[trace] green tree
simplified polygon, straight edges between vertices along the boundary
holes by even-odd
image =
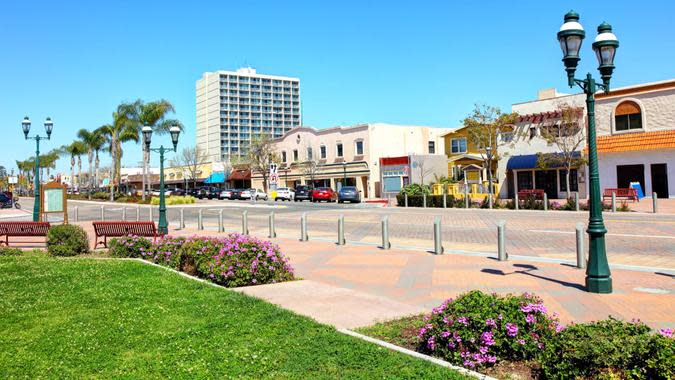
[[[91,196],[91,190],[95,182],[96,178],[93,174],[98,174],[98,170],[96,168],[96,173],[94,167],[94,158],[96,161],[97,168],[99,164],[98,159],[98,153],[103,147],[105,143],[105,138],[99,130],[90,131],[86,129],[82,129],[78,131],[78,136],[86,148],[86,151],[88,163],[88,174],[87,187],[90,198]]]
[[[121,178],[120,170],[122,153],[122,143],[129,141],[139,142],[139,135],[137,130],[136,111],[136,107],[134,103],[121,103],[112,114],[112,123],[101,126],[98,130],[105,138],[105,149],[110,153],[112,161],[110,180],[110,201],[114,200],[114,191],[119,189]]]
[[[266,134],[252,139],[249,149],[244,159],[246,165],[250,168],[252,172],[260,172],[263,179],[263,187],[265,192],[267,192],[268,188],[269,167],[270,163],[279,161],[278,155],[274,146],[272,137]]]
[[[70,155],[70,169],[71,187],[79,187],[81,180],[81,155],[87,153],[86,145],[81,141],[77,140],[70,144],[62,147],[61,150],[66,154]],[[75,176],[74,169],[76,162],[77,157],[78,169],[78,173],[76,178]]]

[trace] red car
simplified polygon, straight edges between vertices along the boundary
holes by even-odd
[[[326,201],[327,202],[333,202],[337,201],[337,193],[330,188],[326,187],[320,187],[315,189],[311,193],[311,201],[314,202]]]

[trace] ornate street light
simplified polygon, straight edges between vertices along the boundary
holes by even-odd
[[[170,132],[173,148],[165,148],[163,145],[158,148],[150,148],[153,130],[151,126],[144,126],[142,129],[143,143],[145,144],[146,150],[160,153],[160,183],[158,233],[164,235],[168,234],[168,224],[166,216],[165,194],[164,175],[164,152],[177,152],[177,147],[179,135],[181,131],[181,128],[177,126],[172,126],[169,131]]]
[[[595,100],[594,95],[599,87],[607,94],[610,90],[610,81],[614,68],[614,59],[619,43],[610,25],[604,22],[598,27],[598,34],[593,45],[598,61],[602,84],[596,82],[589,72],[583,80],[573,78],[580,58],[579,52],[585,33],[579,21],[579,15],[573,11],[569,11],[564,18],[564,22],[557,35],[563,54],[563,60],[568,77],[569,86],[578,85],[586,95],[588,124],[589,176],[589,222],[587,232],[589,236],[589,255],[586,276],[586,285],[587,291],[595,293],[612,293],[612,281],[606,253],[605,238],[606,230],[602,216],[602,203],[600,193],[595,121]]]
[[[35,222],[39,221],[40,215],[40,171],[39,154],[40,156],[39,144],[41,140],[50,140],[51,135],[53,128],[53,123],[49,117],[47,117],[44,123],[45,133],[46,131],[46,137],[38,135],[30,137],[28,136],[31,128],[31,122],[28,116],[25,116],[21,123],[23,133],[26,140],[31,139],[36,140],[35,172],[34,179],[34,197],[33,220]]]

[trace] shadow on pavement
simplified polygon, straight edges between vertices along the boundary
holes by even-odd
[[[498,275],[505,276],[515,274],[519,274],[531,276],[536,278],[555,283],[559,284],[563,286],[572,288],[584,291],[586,290],[584,286],[578,284],[560,280],[536,274],[530,272],[538,269],[536,266],[527,264],[514,264],[513,267],[522,269],[520,270],[516,270],[510,273],[506,273],[499,269],[495,269],[487,268],[481,269],[481,272],[494,275]]]

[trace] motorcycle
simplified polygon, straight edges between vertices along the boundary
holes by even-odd
[[[18,200],[14,199],[8,199],[8,200],[0,204],[0,208],[4,209],[7,208],[11,208],[13,207],[17,209],[21,209],[21,205],[19,204]]]

